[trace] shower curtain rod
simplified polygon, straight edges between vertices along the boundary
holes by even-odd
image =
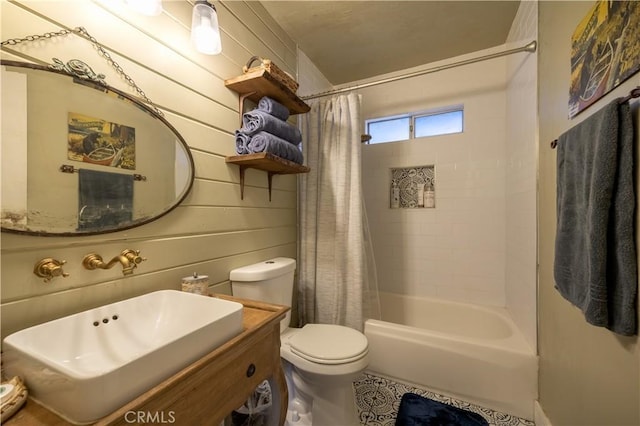
[[[359,89],[378,85],[428,74],[456,67],[512,54],[522,52],[527,52],[532,53],[536,51],[537,45],[537,41],[533,41],[521,47],[479,57],[461,61],[446,65],[439,66],[423,70],[361,84],[305,96],[301,96],[301,99],[308,100],[330,95],[338,94]]]

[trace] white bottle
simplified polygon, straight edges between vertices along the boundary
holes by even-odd
[[[417,184],[417,203],[418,207],[424,207],[425,203],[424,202],[425,196],[424,198],[425,188],[426,184]]]
[[[434,208],[435,206],[435,193],[432,184],[428,184],[425,191],[424,192],[424,207],[429,208]]]
[[[395,180],[392,181],[391,196],[391,209],[395,209],[400,207],[400,190]]]

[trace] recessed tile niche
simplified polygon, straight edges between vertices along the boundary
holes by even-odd
[[[435,208],[435,165],[427,165],[425,166],[420,166],[401,168],[392,168],[390,176],[390,208]]]

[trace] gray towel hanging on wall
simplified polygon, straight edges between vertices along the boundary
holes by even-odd
[[[634,162],[633,152],[634,134],[629,103],[618,99],[611,102],[600,110],[562,135],[557,141],[557,226],[555,248],[554,275],[557,289],[563,297],[582,310],[588,323],[601,326],[623,335],[637,335],[637,264],[634,227],[635,221]]]

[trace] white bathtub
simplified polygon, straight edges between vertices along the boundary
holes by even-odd
[[[421,386],[507,413],[533,420],[534,402],[537,398],[537,357],[504,309],[387,293],[380,293],[382,320],[366,320],[365,333],[369,341],[370,363],[367,370]]]

